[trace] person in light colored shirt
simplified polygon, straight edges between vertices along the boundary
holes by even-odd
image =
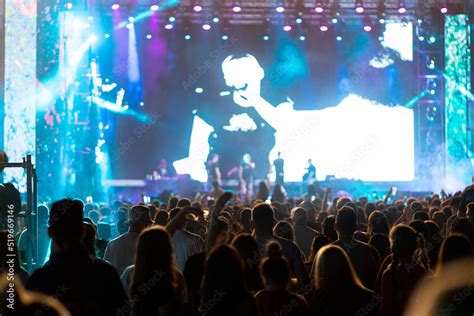
[[[177,229],[173,232],[172,238],[173,246],[175,254],[177,267],[181,271],[183,271],[188,258],[205,250],[205,243],[202,237],[196,234],[191,233],[185,229],[186,223],[186,217],[183,217],[177,225]],[[176,208],[170,211],[170,218],[173,219],[178,213],[182,209]]]
[[[300,250],[296,244],[289,240],[275,236],[273,233],[273,227],[275,224],[275,216],[273,208],[269,205],[264,203],[260,203],[253,207],[252,212],[252,220],[255,226],[255,236],[260,249],[266,249],[269,242],[276,241],[281,247],[283,256],[286,257],[290,265],[290,272],[298,279],[298,286],[302,288],[308,285],[310,281],[304,265],[304,259]]]
[[[311,250],[311,245],[314,238],[320,234],[317,231],[307,226],[307,220],[308,222],[307,214],[306,210],[300,207],[293,209],[291,213],[292,218],[294,225],[295,242],[306,257],[307,258],[309,257]]]
[[[112,264],[116,268],[120,275],[128,266],[132,265],[135,257],[136,249],[136,245],[139,233],[152,224],[149,208],[141,205],[136,205],[129,210],[129,231],[109,242],[105,251],[104,259]]]

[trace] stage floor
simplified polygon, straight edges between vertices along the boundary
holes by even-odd
[[[114,180],[104,180],[103,186],[106,192],[108,200],[129,200],[135,202],[143,200],[143,196],[147,196],[152,199],[156,198],[164,191],[168,191],[175,195],[191,198],[195,197],[197,193],[208,192],[209,184],[189,179],[185,180],[181,179],[177,180],[170,179],[162,180],[116,179]],[[413,196],[423,197],[432,194],[428,191],[422,191],[418,188],[426,187],[415,181],[407,182],[367,182],[354,180],[340,179],[326,181],[318,181],[319,187],[323,190],[328,187],[331,187],[333,196],[339,196],[348,195],[354,198],[361,196],[365,196],[370,200],[382,199],[388,191],[390,187],[396,187],[398,198]],[[289,197],[298,197],[304,195],[306,189],[301,182],[287,182],[284,186]],[[238,191],[239,187],[239,180],[227,180],[222,182],[222,189],[227,190]],[[264,180],[255,180],[255,190],[260,182]],[[270,193],[275,183],[270,183]]]

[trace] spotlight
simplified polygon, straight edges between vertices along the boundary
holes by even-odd
[[[194,8],[193,8],[195,12],[201,12],[203,10],[202,6],[198,5],[195,5]]]
[[[336,40],[338,41],[342,41],[342,36],[338,35],[337,37],[336,35]]]
[[[195,89],[195,93],[200,94],[202,94],[204,90],[202,90],[204,89],[199,87]]]
[[[316,5],[315,10],[316,11],[314,12],[321,13],[325,10],[324,9],[321,4],[321,3],[318,2]]]
[[[296,18],[295,22],[298,24],[301,24],[303,22],[302,18],[298,18],[300,17]]]
[[[324,25],[323,25],[321,26],[320,27],[320,31],[324,32],[328,31],[328,26]]]
[[[431,57],[427,57],[426,60],[426,67],[431,70],[435,69],[435,59]]]
[[[133,23],[134,21],[134,17],[129,17],[128,20],[129,22]]]
[[[401,2],[400,1],[399,6],[398,12],[401,14],[407,13],[406,12],[406,8],[403,2]]]
[[[106,33],[108,34],[106,34],[103,36],[107,39],[110,38],[110,34]]]
[[[229,39],[228,35],[222,35],[222,40],[227,41]]]
[[[241,7],[236,5],[237,6],[234,6],[232,10],[236,13],[241,12]]]
[[[93,21],[94,17],[93,19],[93,16],[88,16],[88,21],[91,21],[89,22]]]
[[[112,4],[111,8],[113,9],[111,10],[118,10],[120,7],[121,6],[117,3],[113,4]]]
[[[147,39],[151,39],[152,37],[152,35],[151,34],[147,34],[146,37]]]
[[[282,6],[278,6],[276,9],[277,12],[279,13],[283,13],[285,10],[286,9]]]
[[[211,25],[207,24],[205,24],[202,26],[203,30],[207,30],[206,31],[211,29]]]
[[[172,23],[176,21],[176,18],[174,16],[171,16],[171,18],[170,16],[168,20],[170,20],[168,21]]]
[[[73,4],[69,2],[66,4],[66,8],[68,9],[72,9],[73,5]]]
[[[127,29],[132,29],[134,27],[133,24],[134,23],[128,23],[126,26]]]
[[[283,28],[284,31],[288,32],[292,30],[292,27],[289,25],[285,25]]]
[[[384,41],[384,36],[379,36],[378,39],[381,43],[382,42]]]
[[[380,24],[385,24],[385,19],[384,18],[380,18],[379,21]]]
[[[357,0],[356,5],[355,11],[358,13],[363,13],[364,11],[364,9],[362,1],[358,1]]]
[[[191,35],[187,34],[184,36],[185,41],[186,40],[190,40],[191,39]]]
[[[338,19],[334,17],[334,18],[331,19],[331,23],[333,24],[337,24],[338,23]]]
[[[158,11],[159,10],[159,6],[155,4],[153,5],[151,5],[150,8],[151,11]]]
[[[300,42],[301,41],[305,41],[306,39],[306,37],[302,35],[299,37]]]
[[[262,37],[264,41],[268,41],[269,40],[269,36],[267,35],[265,35]]]
[[[444,6],[440,9],[440,11],[442,14],[446,14],[448,12],[448,8]]]
[[[436,94],[436,90],[438,85],[436,78],[428,78],[426,84],[426,90],[430,95],[434,95]]]
[[[373,29],[372,28],[370,25],[366,25],[363,27],[364,31],[369,32]]]
[[[425,37],[421,35],[419,36],[418,37],[419,42],[420,41],[424,41],[425,39]]]
[[[432,105],[430,105],[426,107],[426,119],[431,122],[432,122],[436,119],[438,110],[436,104]]]
[[[219,17],[214,17],[213,20],[214,23],[219,23],[220,20]]]
[[[436,37],[434,36],[430,36],[428,40],[430,44],[431,43],[432,44],[436,42]]]
[[[165,29],[169,30],[173,29],[173,25],[168,23],[168,24],[165,25]]]

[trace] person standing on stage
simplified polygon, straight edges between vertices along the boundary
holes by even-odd
[[[251,154],[246,153],[243,157],[242,162],[239,169],[239,174],[241,194],[244,199],[246,198],[250,200],[253,196],[253,188],[254,176],[255,164],[252,160]]]
[[[215,180],[219,184],[221,184],[221,172],[219,166],[219,155],[214,153],[210,157],[207,163],[208,183],[212,184]]]
[[[281,158],[281,152],[278,152],[277,155],[277,159],[274,160],[273,164],[275,169],[276,177],[275,184],[279,184],[283,185],[284,183],[284,159]]]
[[[313,182],[313,180],[316,180],[316,167],[313,165],[312,160],[313,159],[308,159],[308,165],[306,168],[306,172],[304,176],[303,177],[303,182],[305,182],[309,184]]]

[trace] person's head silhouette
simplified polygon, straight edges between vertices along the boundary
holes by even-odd
[[[60,250],[61,249],[71,247],[75,247],[80,245],[83,231],[83,211],[84,205],[82,201],[67,198],[58,201],[53,204],[50,212],[48,234],[53,240]]]

